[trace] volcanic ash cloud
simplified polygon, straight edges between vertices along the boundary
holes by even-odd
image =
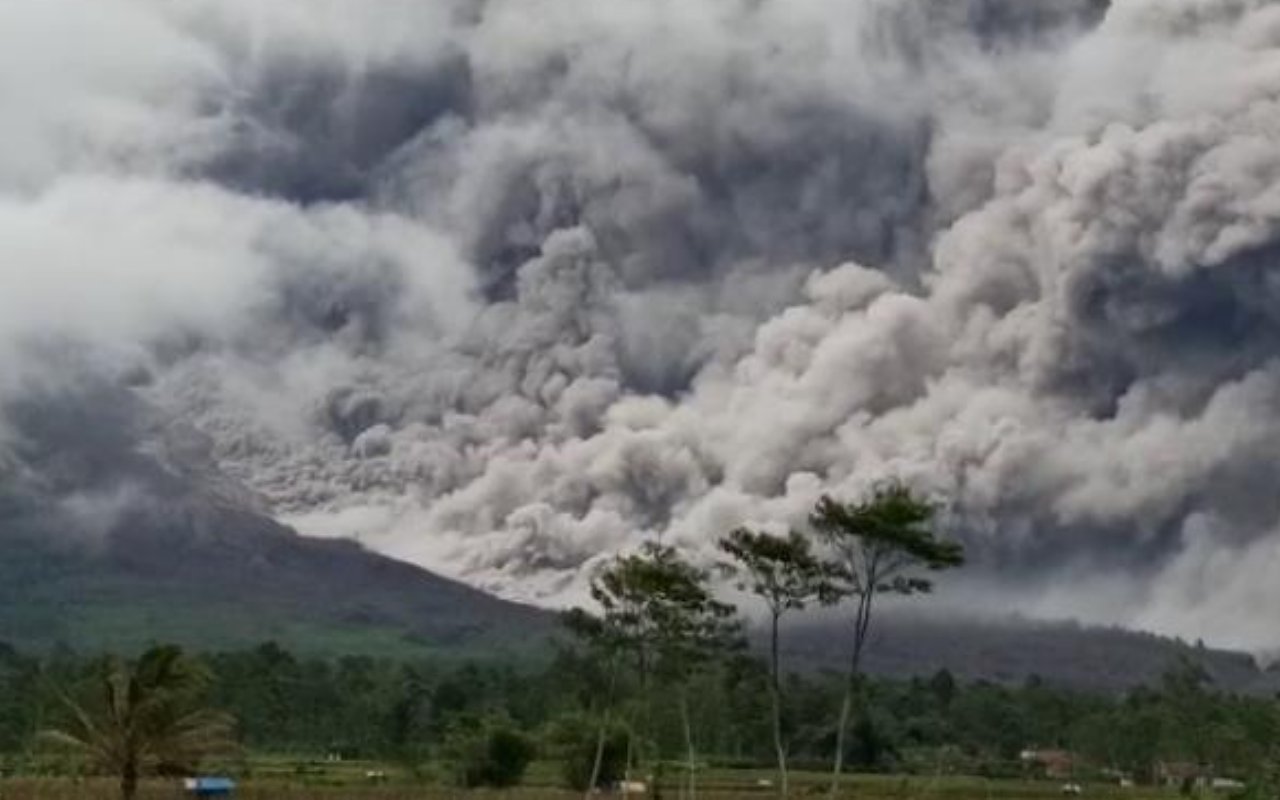
[[[1276,643],[1255,610],[1279,600],[1258,571],[1278,557],[1280,382],[1275,241],[1280,224],[1280,9],[1248,0],[731,2],[516,0],[330,5],[116,1],[83,6],[119,6],[109,28],[73,25],[34,0],[19,4],[20,33],[0,33],[0,110],[39,97],[0,140],[0,291],[11,397],[50,377],[25,354],[31,340],[69,342],[104,374],[125,376],[154,414],[200,430],[214,462],[306,533],[347,536],[512,595],[552,601],[575,596],[593,562],[656,535],[704,555],[731,525],[798,523],[820,492],[854,495],[883,479],[900,478],[944,501],[944,521],[970,546],[974,563],[952,588],[977,605],[1140,625],[1252,647]],[[81,46],[60,70],[43,69],[37,42],[72,36]]]

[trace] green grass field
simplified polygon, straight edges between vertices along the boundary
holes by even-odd
[[[521,787],[500,791],[463,791],[429,779],[424,782],[394,769],[366,762],[306,763],[280,759],[255,761],[248,776],[241,779],[236,797],[245,800],[300,800],[350,798],[357,800],[381,800],[467,798],[508,798],[512,800],[546,800],[581,796],[557,786],[557,773],[553,764],[536,764]],[[860,800],[1022,800],[1062,800],[1061,782],[1049,781],[989,780],[982,778],[860,775],[847,778],[844,797]],[[0,800],[113,800],[116,796],[114,783],[102,779],[82,780],[67,778],[16,778],[0,779]],[[709,770],[700,776],[698,791],[699,800],[726,800],[730,798],[769,798],[775,795],[771,786],[760,783],[773,777],[768,770]],[[1149,800],[1178,797],[1176,791],[1145,788],[1125,788],[1103,783],[1083,783],[1084,797],[1094,799]],[[827,776],[820,773],[796,773],[792,778],[794,798],[825,798]],[[176,781],[149,781],[141,789],[138,800],[164,800],[183,797]],[[669,771],[661,786],[663,798],[679,798],[678,775]],[[365,777],[370,770],[386,770],[387,782],[374,785]]]

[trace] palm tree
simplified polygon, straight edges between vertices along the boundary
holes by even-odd
[[[149,649],[133,664],[114,658],[104,659],[94,673],[89,701],[81,704],[64,695],[64,699],[70,719],[67,727],[43,732],[42,740],[81,753],[95,769],[119,778],[121,800],[133,800],[141,775],[155,772],[170,773],[191,772],[205,756],[235,751],[232,717],[203,707],[200,700],[211,679],[205,666],[173,645]]]

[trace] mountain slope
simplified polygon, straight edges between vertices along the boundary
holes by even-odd
[[[28,394],[3,409],[14,430],[0,452],[0,640],[33,647],[65,642],[78,648],[135,648],[157,639],[207,648],[249,646],[271,638],[308,651],[412,654],[443,650],[462,654],[533,641],[554,622],[547,612],[504,601],[410,565],[365,550],[350,542],[304,538],[272,520],[249,491],[211,464],[206,441],[188,427],[167,422],[126,388],[110,382],[89,380]]]
[[[355,652],[413,655],[440,652],[471,654],[502,648],[522,649],[552,626],[551,614],[504,601],[410,565],[374,554],[348,542],[305,539],[265,518],[239,510],[204,509],[194,515],[189,509],[177,516],[135,517],[97,547],[58,545],[28,534],[0,536],[0,639],[27,646],[45,646],[61,641],[79,648],[136,648],[154,640],[175,641],[201,648],[240,647],[274,639],[301,650],[322,653]]]
[[[923,677],[945,668],[959,679],[1019,683],[1034,675],[1052,683],[1090,690],[1117,691],[1158,683],[1164,674],[1184,658],[1201,665],[1219,689],[1264,694],[1280,690],[1280,672],[1262,668],[1250,654],[1207,647],[1149,633],[1115,628],[1088,627],[1071,622],[1047,622],[1022,619],[986,620],[947,615],[931,616],[918,612],[883,613],[873,629],[864,665],[871,672],[882,676]],[[796,625],[787,635],[784,644],[795,665],[812,670],[843,670],[846,664],[845,628],[826,622]]]

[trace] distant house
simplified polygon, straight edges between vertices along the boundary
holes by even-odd
[[[1076,763],[1074,754],[1068,751],[1059,749],[1036,749],[1030,748],[1022,751],[1020,758],[1026,770],[1034,775],[1051,779],[1059,779],[1072,777],[1075,771]]]
[[[1156,762],[1154,769],[1154,777],[1157,784],[1172,788],[1180,788],[1184,787],[1200,789],[1208,788],[1212,783],[1214,770],[1211,766],[1187,762]]]

